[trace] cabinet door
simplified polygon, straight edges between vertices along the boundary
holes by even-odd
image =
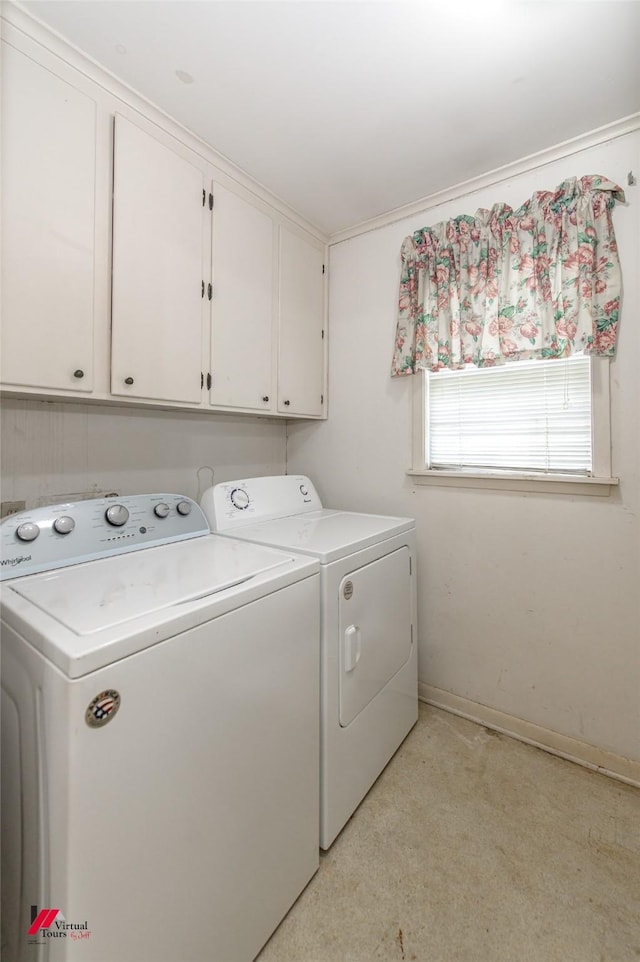
[[[201,401],[203,285],[202,259],[204,174],[202,170],[120,116],[116,116],[114,162],[112,327],[112,393],[143,398],[197,403]]]
[[[324,344],[323,340],[324,304],[323,252],[299,235],[281,226],[279,254],[279,328],[278,351],[278,412],[320,417],[324,412]]]
[[[93,367],[96,103],[12,47],[3,43],[2,144],[2,383],[11,385],[82,391],[93,390]]]
[[[211,405],[260,410],[275,408],[272,385],[274,263],[273,223],[270,217],[221,185],[215,183],[212,232],[213,283],[211,358],[212,385],[210,395]]]

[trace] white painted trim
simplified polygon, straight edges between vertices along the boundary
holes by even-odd
[[[330,246],[386,226],[450,201],[498,184],[518,175],[529,172],[582,151],[624,136],[640,128],[640,112],[638,112],[576,137],[442,190],[330,235],[329,242]]]
[[[421,701],[462,717],[560,757],[635,787],[640,787],[640,761],[625,757],[537,725],[430,685],[419,683],[419,697]]]
[[[328,242],[328,236],[308,221],[264,185],[253,178],[196,134],[185,127],[144,96],[130,87],[88,55],[30,13],[18,3],[3,0],[0,32],[5,40],[11,42],[11,29],[15,30],[29,38],[127,106],[139,113],[203,158],[240,185],[269,204],[272,208],[324,244]]]
[[[576,475],[544,475],[504,472],[500,473],[478,472],[463,469],[456,471],[429,469],[422,470],[410,469],[406,472],[415,485],[439,485],[453,487],[551,493],[557,494],[601,496],[609,496],[611,487],[619,486],[619,477],[592,477]]]
[[[610,359],[601,357],[593,356],[591,360],[592,421],[592,467],[595,478],[605,478],[612,474],[611,417],[610,392]]]
[[[410,376],[412,380],[411,387],[412,462],[411,467],[407,470],[408,474],[426,470],[426,459],[427,455],[426,444],[427,415],[426,406],[426,377],[423,369]]]

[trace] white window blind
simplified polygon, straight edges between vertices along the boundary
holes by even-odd
[[[519,361],[492,368],[476,368],[428,373],[426,385],[426,439],[427,467],[433,469],[471,468],[490,471],[512,471],[592,475],[591,361],[589,357],[573,356],[567,359]]]

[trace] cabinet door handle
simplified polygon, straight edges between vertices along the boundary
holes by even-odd
[[[133,385],[134,383],[134,378],[132,377],[128,377],[124,379],[124,383],[127,385]]]
[[[74,372],[73,376],[77,379],[82,379],[84,376],[84,371],[81,369],[76,369]]]
[[[289,406],[290,404],[290,400],[285,400],[284,403],[285,406]]]
[[[263,396],[262,399],[263,402],[269,402],[269,396]]]
[[[208,300],[211,301],[213,288],[211,283],[209,283],[207,288]]]

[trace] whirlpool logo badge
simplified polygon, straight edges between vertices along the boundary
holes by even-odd
[[[89,939],[91,935],[86,921],[80,923],[74,922],[68,922],[60,910],[56,908],[44,908],[39,910],[37,905],[31,905],[31,924],[28,930],[29,943],[42,944],[52,938],[79,940],[84,939]]]
[[[0,565],[3,567],[9,566],[12,567],[33,560],[31,555],[22,555],[6,558],[0,559]]]

